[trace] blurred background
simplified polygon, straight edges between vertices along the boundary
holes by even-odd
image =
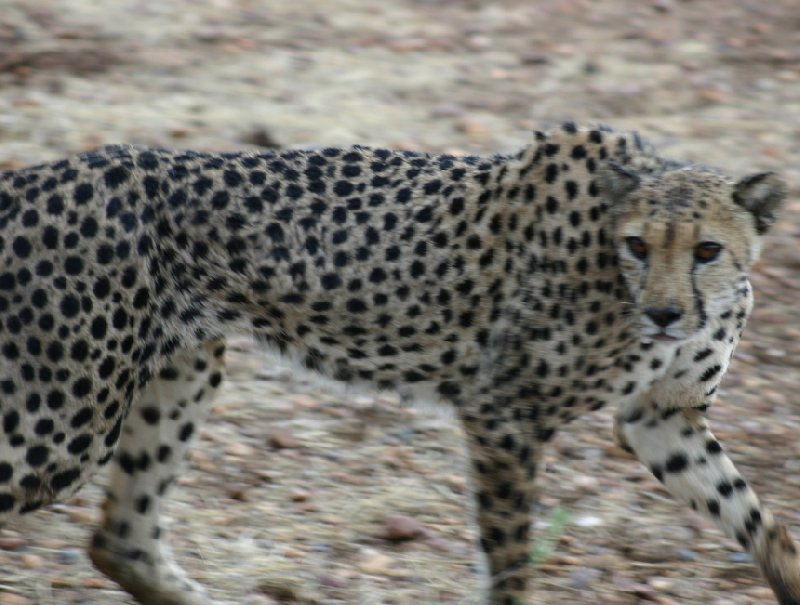
[[[736,176],[765,169],[780,171],[790,183],[791,197],[753,278],[758,304],[711,418],[712,426],[759,495],[800,532],[800,401],[800,313],[798,309],[800,186],[800,6],[796,0],[602,0],[291,0],[0,0],[0,168],[14,168],[112,142],[214,150],[361,144],[472,154],[512,152],[531,141],[531,130],[567,119],[638,130],[669,156],[718,166]],[[245,337],[232,340],[229,379],[169,506],[178,558],[219,599],[254,605],[293,603],[477,603],[478,577],[460,430],[446,415],[405,408],[390,394],[336,394],[264,358]],[[739,605],[775,603],[745,556],[702,518],[676,505],[653,478],[611,443],[608,411],[578,420],[555,439],[541,477],[535,553],[539,570],[530,603],[685,604]],[[25,519],[17,528],[0,530],[0,605],[130,603],[126,595],[92,569],[83,551],[102,494],[102,476],[75,499]]]

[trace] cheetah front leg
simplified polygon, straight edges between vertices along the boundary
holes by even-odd
[[[786,526],[776,521],[738,472],[708,427],[703,408],[675,408],[659,409],[652,405],[637,403],[620,412],[615,421],[615,434],[619,443],[634,453],[653,473],[675,497],[712,517],[728,536],[737,540],[754,558],[782,605],[800,605],[800,556]]]
[[[185,573],[175,561],[165,540],[163,523],[160,517],[163,500],[190,443],[205,416],[214,394],[222,379],[224,367],[224,340],[207,341],[199,350],[178,352],[152,381],[133,405],[123,427],[123,434],[114,459],[101,528],[95,532],[90,549],[91,558],[97,568],[117,582],[143,605],[206,605],[212,603],[200,585],[186,577]]]
[[[488,560],[490,581],[488,602],[492,605],[520,605],[525,602],[526,585],[531,572],[529,534],[532,517],[531,508],[534,496],[534,485],[537,463],[540,457],[531,433],[522,431],[519,424],[485,413],[479,418],[461,415],[466,432],[473,477],[473,485],[477,499],[477,513],[480,535],[480,545]]]

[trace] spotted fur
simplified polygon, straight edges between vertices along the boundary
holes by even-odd
[[[490,604],[511,605],[525,596],[534,479],[543,448],[563,423],[613,402],[619,411],[615,433],[677,497],[711,516],[754,555],[783,605],[800,603],[797,556],[789,533],[763,508],[710,433],[704,418],[753,304],[747,274],[785,189],[774,174],[757,174],[735,183],[711,170],[662,160],[635,135],[566,126],[545,134],[516,155],[484,159],[360,148],[266,153],[207,154],[118,146],[0,175],[0,313],[0,518],[7,520],[74,492],[97,467],[114,460],[103,524],[95,534],[90,553],[96,565],[147,605],[196,605],[209,602],[200,587],[185,577],[162,540],[161,501],[223,375],[224,334],[242,329],[325,376],[452,402],[467,431],[482,542],[491,573]]]

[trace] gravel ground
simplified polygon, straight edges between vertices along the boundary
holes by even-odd
[[[790,181],[792,198],[754,279],[758,303],[717,406],[709,413],[716,432],[762,498],[800,531],[800,408],[791,394],[800,382],[800,310],[797,305],[800,254],[794,241],[800,230],[800,8],[795,0],[729,0],[678,0],[627,2],[620,0],[398,0],[378,3],[365,0],[115,0],[0,0],[0,166],[13,167],[108,143],[123,142],[220,150],[256,146],[306,146],[359,143],[437,151],[480,153],[515,150],[530,140],[530,129],[567,119],[638,129],[671,156],[720,166],[735,174],[774,168]],[[182,562],[222,601],[259,605],[290,603],[338,604],[476,603],[479,585],[461,434],[447,413],[404,408],[390,395],[336,393],[293,375],[240,338],[232,343],[229,378],[172,499],[172,541]],[[530,603],[741,605],[774,602],[747,558],[702,518],[678,507],[641,466],[611,444],[608,412],[578,420],[554,440],[540,484],[538,535],[555,539],[545,552]],[[131,603],[126,595],[92,569],[82,549],[96,516],[103,477],[75,497],[0,532],[0,605]],[[397,532],[417,535],[400,543],[387,539]]]

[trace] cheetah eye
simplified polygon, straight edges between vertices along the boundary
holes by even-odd
[[[648,253],[648,247],[642,238],[634,236],[625,238],[626,245],[631,254],[636,258],[640,260],[646,260]]]
[[[707,263],[716,259],[720,254],[722,250],[722,246],[715,242],[707,241],[699,243],[695,248],[694,253],[695,260],[700,263]]]

